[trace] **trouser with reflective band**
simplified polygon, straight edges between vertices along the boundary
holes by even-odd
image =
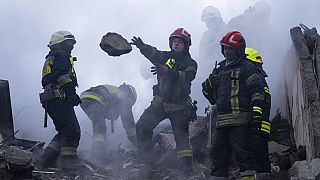
[[[257,172],[260,173],[271,173],[271,167],[269,158],[268,143],[268,139],[267,137],[260,134],[253,134],[253,143],[255,155],[257,168]]]
[[[57,147],[72,147],[77,148],[79,144],[80,136],[80,127],[74,110],[72,106],[59,99],[55,99],[53,100],[48,102],[47,106],[47,110],[49,115],[52,119],[56,129],[58,132],[52,140],[48,147],[52,148],[57,150]]]
[[[142,155],[146,153],[152,152],[152,143],[153,129],[162,121],[168,117],[171,122],[171,124],[174,136],[176,142],[176,146],[177,152],[181,152],[178,155],[185,157],[192,157],[192,153],[190,153],[189,136],[188,128],[190,120],[189,113],[189,109],[185,109],[177,111],[165,112],[163,106],[158,106],[150,105],[144,112],[138,121],[136,125],[138,145],[138,153]],[[187,161],[188,165],[190,166],[192,165],[192,161]]]
[[[64,157],[69,157],[76,158],[77,156],[77,149],[74,147],[61,147],[61,156]]]
[[[193,155],[193,151],[190,149],[185,149],[187,150],[183,150],[177,151],[177,156],[178,166],[183,172],[188,174],[191,173],[192,173],[192,169]]]
[[[250,175],[248,176],[244,176],[239,179],[241,180],[255,180],[255,176],[254,175]]]
[[[261,125],[261,129],[259,129],[265,133],[270,134],[271,127],[271,123],[267,121],[263,121],[262,119]]]
[[[73,147],[61,147],[61,168],[64,170],[68,170],[77,169],[81,164],[77,156],[77,149]]]
[[[41,156],[41,164],[42,168],[53,167],[55,167],[55,165],[60,154],[60,147],[59,142],[55,141],[55,137],[48,145],[46,149],[43,152]],[[59,139],[57,138],[56,138],[57,140]]]
[[[48,145],[47,147],[59,153],[59,155],[61,151],[60,150],[59,136],[57,134]]]
[[[107,115],[106,114],[106,107],[97,101],[89,99],[90,100],[84,99],[80,106],[87,115],[92,122],[93,132],[93,136],[97,135],[105,135],[106,133],[106,128],[107,130],[105,119]]]
[[[216,128],[216,131],[214,135],[212,149],[210,155],[212,163],[211,175],[217,177],[228,177],[228,173],[229,159],[231,155],[231,150],[234,154],[237,162],[240,168],[240,172],[241,176],[254,175],[256,169],[256,165],[254,153],[252,147],[252,134],[250,126],[232,126],[230,127]]]

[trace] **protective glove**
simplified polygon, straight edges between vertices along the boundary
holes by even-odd
[[[80,99],[79,95],[76,94],[76,92],[75,88],[72,83],[68,83],[66,84],[62,86],[61,85],[61,89],[64,91],[65,95],[65,98],[66,102],[72,106],[77,106],[81,103],[82,103],[81,99]]]
[[[196,112],[198,108],[197,106],[197,102],[195,99],[192,103],[192,104],[191,108],[192,106],[191,111],[191,121],[193,122],[197,120],[197,113]]]
[[[78,106],[81,102],[82,104],[82,102],[78,94],[74,93],[76,94],[70,95],[72,96],[67,96],[66,99],[68,103],[72,106]]]
[[[254,110],[253,115],[253,119],[251,125],[253,133],[261,135],[267,137],[269,137],[270,133],[270,128],[271,124],[268,122],[263,120],[262,114],[258,112],[255,112]]]
[[[159,65],[157,66],[152,66],[151,69],[151,73],[152,71],[153,75],[157,75],[157,74],[161,76],[162,76],[168,72],[169,68],[165,65]]]
[[[131,40],[133,41],[129,44],[132,44],[136,46],[136,47],[140,49],[146,46],[145,45],[145,44],[139,36],[138,38],[134,36]]]

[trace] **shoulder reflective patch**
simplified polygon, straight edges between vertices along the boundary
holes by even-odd
[[[46,59],[46,60],[43,66],[42,73],[42,77],[43,77],[51,73],[52,72],[52,68],[51,67],[53,63],[53,58],[50,58]]]
[[[264,87],[264,91],[269,94],[270,94],[270,91],[268,87]]]
[[[118,93],[119,91],[118,87],[110,85],[103,85],[107,90],[109,93],[114,94],[114,93]]]
[[[259,75],[256,73],[252,74],[251,77],[250,75],[246,81],[247,86],[251,86],[253,82],[254,83],[256,81],[260,81]]]
[[[173,68],[174,63],[175,63],[173,59],[169,58],[166,62],[165,64],[171,69],[172,68]]]

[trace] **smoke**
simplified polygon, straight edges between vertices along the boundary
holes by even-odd
[[[149,105],[152,98],[152,85],[156,83],[156,79],[149,72],[151,64],[136,48],[129,54],[114,58],[110,57],[99,48],[99,43],[103,35],[109,32],[117,32],[129,40],[134,36],[140,36],[144,42],[153,45],[162,50],[169,50],[168,43],[168,36],[176,27],[184,27],[192,34],[192,44],[190,50],[192,57],[197,60],[199,56],[199,45],[202,34],[206,31],[206,25],[200,20],[201,12],[206,6],[211,5],[220,9],[225,22],[242,13],[250,6],[254,5],[258,0],[204,0],[200,1],[182,0],[177,1],[167,0],[157,1],[137,0],[117,1],[113,0],[107,1],[100,0],[80,2],[76,0],[63,1],[59,0],[44,1],[36,0],[1,0],[0,5],[0,20],[1,24],[0,33],[1,40],[0,45],[0,78],[9,80],[13,110],[13,115],[17,115],[14,124],[16,130],[20,130],[17,136],[29,139],[39,140],[48,142],[55,133],[54,126],[49,119],[49,128],[43,129],[43,110],[39,102],[38,94],[41,90],[41,71],[45,56],[48,51],[47,45],[51,34],[58,30],[68,30],[74,34],[77,41],[73,53],[79,60],[75,63],[80,86],[77,90],[78,94],[92,86],[103,84],[119,85],[125,82],[136,87],[138,94],[138,99],[133,109],[136,122],[144,110]],[[269,0],[271,8],[271,23],[274,35],[271,41],[272,51],[264,51],[262,55],[265,62],[265,69],[270,76],[268,80],[273,97],[277,97],[277,89],[280,85],[282,59],[291,45],[288,29],[302,22],[311,27],[315,26],[319,28],[319,14],[316,8],[320,6],[320,2],[316,0],[290,0],[285,1]],[[88,134],[92,133],[91,122],[78,106],[76,111],[82,130],[81,146],[87,145],[90,138]],[[206,77],[197,75],[193,88],[192,96],[198,97],[201,105],[198,111],[199,115],[203,115],[203,106],[208,102],[202,97],[200,84]],[[124,132],[120,121],[116,121],[117,130]],[[253,22],[247,26],[255,26]],[[273,111],[278,103],[274,103]]]

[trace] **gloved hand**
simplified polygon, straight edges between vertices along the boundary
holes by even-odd
[[[81,102],[82,104],[82,102],[78,94],[74,93],[76,94],[71,95],[66,97],[67,102],[72,106],[78,106]]]
[[[133,41],[129,44],[132,44],[136,46],[136,47],[140,49],[144,47],[145,45],[141,38],[139,36],[138,38],[134,36],[131,40]]]
[[[253,119],[251,125],[251,126],[253,133],[265,136],[265,137],[269,137],[270,133],[270,123],[263,120],[262,114],[257,112],[253,112]]]
[[[193,122],[197,120],[197,113],[196,112],[198,108],[197,106],[197,102],[195,99],[192,103],[192,104],[191,108],[192,106],[191,111],[191,121]]]
[[[62,86],[61,87],[65,94],[65,98],[66,102],[70,104],[72,106],[77,106],[82,102],[80,98],[76,93],[75,87],[74,87],[72,83],[68,83]]]
[[[165,65],[159,65],[157,66],[152,66],[151,69],[151,73],[152,71],[153,75],[157,75],[157,74],[161,76],[162,76],[167,73],[169,68]]]
[[[262,121],[262,115],[261,113],[253,112],[252,127],[253,132],[255,133],[259,133],[261,127]]]

